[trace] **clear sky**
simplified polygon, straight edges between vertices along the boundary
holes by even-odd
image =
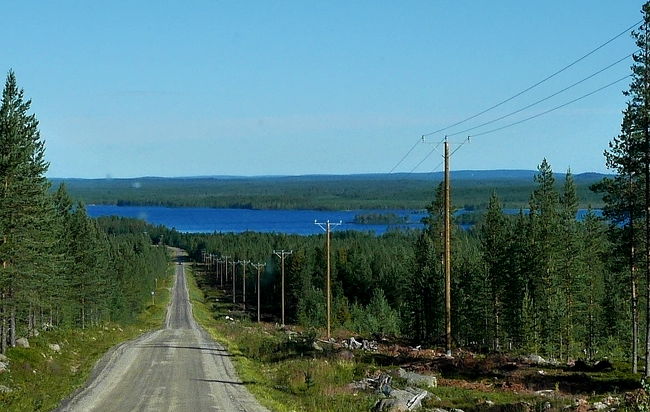
[[[46,1],[4,1],[0,5],[3,17],[0,26],[0,73],[13,68],[40,121],[52,177],[103,177],[225,175],[332,174],[389,172],[421,135],[462,120],[522,90],[568,64],[640,20],[641,1],[621,0],[474,1],[456,0],[402,1]],[[557,111],[497,133],[475,137],[453,155],[452,169],[534,169],[545,156],[557,172],[606,171],[602,152],[619,130],[627,80]],[[626,34],[546,83],[449,133],[490,120],[523,107],[588,76],[636,50],[631,38]],[[487,130],[527,117],[579,97],[628,74],[631,62],[629,58],[576,87],[512,117],[475,131]],[[396,171],[410,171],[433,146],[419,145]],[[437,153],[416,169],[419,173],[439,169],[440,157]],[[437,133],[431,141],[443,140],[444,133]],[[451,138],[453,143],[464,140],[461,135]]]

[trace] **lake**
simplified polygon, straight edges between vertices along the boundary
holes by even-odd
[[[112,215],[140,219],[155,225],[162,225],[182,232],[195,233],[229,232],[238,233],[247,231],[284,233],[289,234],[308,235],[322,233],[321,229],[313,221],[324,222],[329,219],[332,223],[341,221],[344,223],[335,230],[351,230],[371,232],[380,235],[391,229],[423,228],[420,219],[426,214],[422,211],[394,210],[362,210],[330,211],[308,210],[260,210],[240,209],[192,208],[187,207],[177,208],[140,206],[87,205],[88,216],[95,217]],[[353,222],[356,214],[376,213],[380,214],[393,213],[398,216],[408,218],[408,224],[390,225],[357,224]]]
[[[390,230],[405,229],[422,229],[421,219],[427,214],[423,211],[399,210],[355,210],[333,211],[307,210],[264,210],[180,207],[176,208],[144,206],[87,205],[87,210],[90,217],[109,216],[119,216],[140,219],[155,225],[161,225],[188,233],[207,233],[218,232],[239,233],[247,231],[307,235],[322,233],[321,229],[313,221],[324,222],[329,219],[333,223],[342,221],[342,225],[336,230],[350,230],[370,232],[380,235]],[[407,219],[407,224],[388,225],[384,224],[354,224],[354,217],[359,214],[388,214],[388,212]],[[578,220],[582,220],[586,214],[586,209],[580,209],[577,216]],[[504,209],[505,214],[518,214],[520,209]],[[465,230],[472,225],[461,225]],[[469,211],[461,210],[457,214],[466,213]],[[594,210],[597,215],[601,214],[601,210]]]

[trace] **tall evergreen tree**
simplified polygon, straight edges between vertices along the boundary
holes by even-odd
[[[621,134],[611,142],[605,154],[608,167],[617,173],[616,178],[607,180],[596,188],[605,192],[604,200],[607,204],[605,211],[608,216],[621,219],[628,226],[631,255],[635,254],[637,250],[633,228],[640,227],[643,234],[643,241],[640,245],[643,251],[643,271],[645,276],[646,319],[650,319],[650,80],[650,38],[650,1],[642,5],[643,24],[631,34],[639,51],[633,55],[632,80],[625,94],[629,99],[623,114]],[[650,377],[650,321],[646,321],[645,364],[645,375]],[[635,257],[630,258],[632,293],[632,311],[636,311]],[[636,366],[637,313],[632,313],[633,341],[633,367]],[[636,225],[637,207],[641,208],[639,225]]]
[[[35,289],[40,291],[45,279],[44,270],[49,266],[47,252],[54,241],[48,230],[52,211],[47,194],[48,183],[44,176],[49,164],[44,159],[44,142],[41,140],[36,117],[29,113],[31,101],[25,100],[23,90],[18,88],[15,75],[11,70],[7,77],[0,106],[0,257],[2,264],[0,271],[1,326],[0,331],[1,350],[5,351],[8,338],[11,345],[15,346],[17,326],[17,316],[28,304],[37,304],[38,294],[32,293]]]

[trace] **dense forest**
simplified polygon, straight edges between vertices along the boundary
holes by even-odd
[[[415,174],[395,174],[368,175],[261,177],[240,178],[234,177],[171,178],[107,179],[53,179],[54,184],[65,183],[73,199],[89,204],[138,205],[180,207],[205,207],[263,209],[306,209],[329,210],[384,209],[408,209],[423,210],[433,195],[433,188],[442,180],[441,173]],[[532,189],[532,171],[496,171],[462,172],[452,173],[455,204],[460,208],[471,209],[486,209],[491,192],[496,191],[506,208],[516,208],[527,207],[529,194]],[[592,173],[587,173],[574,176],[582,208],[590,204],[597,209],[603,205],[601,197],[588,188],[602,179],[603,175]]]
[[[4,353],[9,345],[15,346],[18,337],[30,336],[40,330],[56,327],[86,327],[107,320],[129,322],[140,312],[157,276],[164,275],[168,259],[164,248],[152,246],[151,235],[156,236],[156,229],[141,222],[136,223],[113,219],[92,220],[88,217],[82,204],[72,202],[63,184],[52,190],[44,175],[48,167],[45,157],[45,145],[39,134],[37,118],[30,112],[30,101],[25,99],[22,89],[18,88],[14,73],[9,71],[3,91],[0,107],[0,260],[0,352]]]
[[[592,212],[581,222],[575,220],[578,202],[572,175],[567,173],[562,191],[557,191],[554,176],[545,160],[540,166],[529,206],[531,212],[513,216],[504,214],[498,196],[489,198],[489,208],[479,225],[470,231],[457,228],[453,231],[452,288],[454,338],[458,346],[487,350],[507,350],[539,353],[559,359],[600,356],[627,357],[629,350],[629,312],[626,305],[627,283],[620,281],[625,274],[616,271],[607,234],[608,226]],[[429,206],[425,231],[397,231],[378,236],[350,231],[332,232],[332,309],[334,326],[368,334],[396,335],[412,340],[414,344],[436,345],[443,343],[442,199],[440,189],[436,198]],[[170,240],[189,250],[195,259],[202,261],[204,253],[230,257],[230,261],[266,262],[262,283],[264,310],[280,315],[280,261],[270,253],[275,249],[291,249],[294,253],[286,258],[286,309],[288,321],[308,327],[323,327],[325,323],[325,285],[326,249],[323,235],[306,237],[259,233],[202,235],[169,233]],[[229,266],[230,274],[235,268],[238,278],[238,300],[241,292],[242,265]],[[211,266],[213,284],[219,283],[216,265],[214,259]],[[249,268],[248,290],[255,288],[253,272]],[[249,293],[250,304],[256,298]]]

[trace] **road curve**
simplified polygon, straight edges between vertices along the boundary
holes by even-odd
[[[269,411],[257,402],[237,376],[228,354],[222,346],[214,341],[194,320],[184,274],[184,265],[176,265],[176,276],[164,328],[144,335],[136,339],[117,346],[107,353],[97,365],[89,381],[83,389],[64,402],[56,411],[157,411],[219,411],[256,412]]]

